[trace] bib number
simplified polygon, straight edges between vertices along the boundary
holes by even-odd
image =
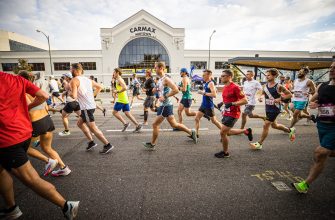
[[[265,101],[266,105],[275,105],[275,100],[273,99],[266,99]]]
[[[335,106],[322,106],[321,108],[321,105],[318,109],[318,116],[321,117],[334,117],[335,115]]]

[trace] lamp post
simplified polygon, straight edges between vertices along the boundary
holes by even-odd
[[[50,65],[51,71],[51,75],[53,75],[53,70],[51,58],[51,54],[50,45],[49,36],[47,35],[43,32],[37,29],[36,31],[43,34],[47,39],[48,43],[49,51],[49,55]]]
[[[209,52],[208,65],[208,69],[210,69],[210,54],[211,48],[210,50],[211,43],[211,39],[213,35],[216,31],[217,30],[213,30],[213,31],[209,38]]]

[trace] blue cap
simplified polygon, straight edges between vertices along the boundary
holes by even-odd
[[[183,72],[188,73],[187,68],[182,68],[181,67],[180,72]]]

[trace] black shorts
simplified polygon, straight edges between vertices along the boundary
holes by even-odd
[[[254,105],[245,105],[244,112],[243,113],[249,116],[253,114],[252,113],[255,107]]]
[[[153,96],[147,96],[143,104],[144,107],[147,108],[153,108],[154,106],[155,97]]]
[[[281,113],[279,112],[266,112],[266,120],[272,122],[274,122],[279,114]]]
[[[180,103],[185,107],[183,108],[190,108],[192,103],[192,99],[181,99]]]
[[[157,110],[157,116],[169,117],[169,116],[173,115],[173,105],[170,105],[166,106],[160,106]]]
[[[234,126],[238,119],[236,118],[235,118],[228,116],[223,116],[222,120],[222,124],[228,127],[233,128],[233,126]]]
[[[139,87],[135,87],[133,90],[133,94],[131,95],[136,96],[140,94],[140,88]]]
[[[54,92],[53,91],[52,96],[59,97],[60,96],[59,92]]]
[[[92,122],[96,121],[94,119],[94,115],[95,109],[91,109],[87,110],[81,110],[81,117],[83,120],[83,122]]]
[[[74,111],[79,111],[80,109],[79,103],[77,101],[73,101],[71,102],[67,102],[64,107],[63,110],[67,113],[72,113]]]
[[[210,117],[213,117],[215,115],[214,110],[214,108],[205,108],[201,106],[200,105],[199,111],[206,115]]]
[[[48,115],[43,118],[37,121],[33,122],[32,123],[33,130],[32,135],[33,137],[37,137],[41,135],[48,133],[46,132],[51,132],[55,130],[54,124],[50,116]]]
[[[31,138],[27,139],[27,140],[17,144],[4,148],[0,148],[0,165],[5,169],[10,172],[12,168],[18,168],[25,164],[28,161],[27,150],[29,146]]]

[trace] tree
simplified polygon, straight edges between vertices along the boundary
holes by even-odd
[[[231,65],[230,64],[230,69],[232,70],[234,75],[233,76],[233,80],[232,78],[233,82],[240,84],[239,83],[241,82],[241,78],[243,78],[242,74],[240,72],[235,66]]]
[[[29,72],[33,71],[32,70],[32,65],[28,64],[28,61],[24,59],[18,59],[18,64],[14,69],[14,73],[17,74],[18,74],[20,70],[25,70]]]

